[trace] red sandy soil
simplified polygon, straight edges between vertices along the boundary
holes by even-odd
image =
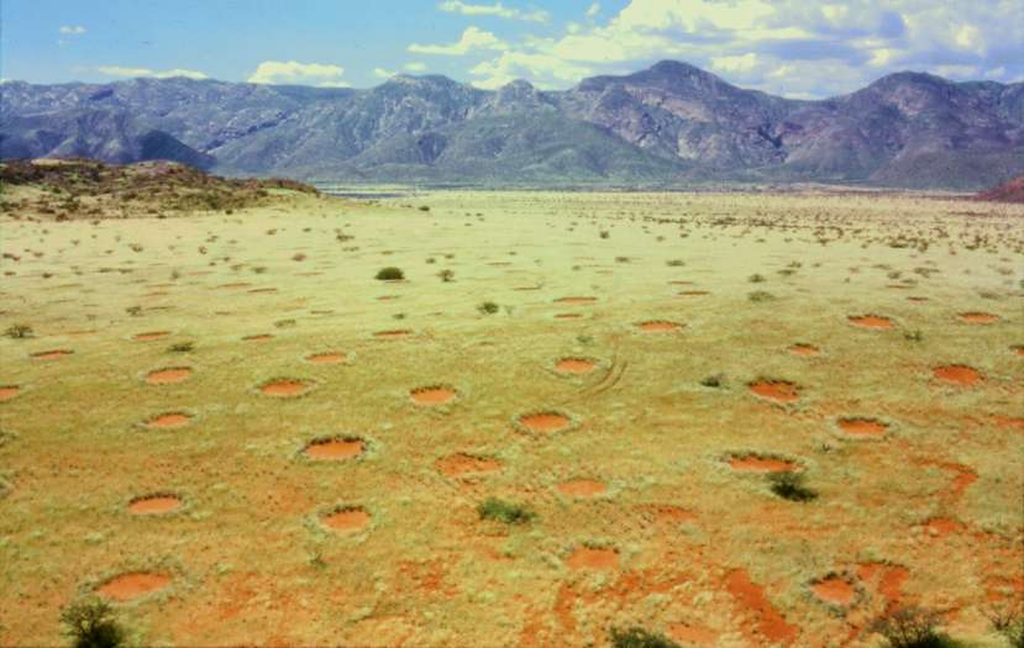
[[[908,296],[906,300],[917,303],[923,303],[929,301],[929,298],[921,296]]]
[[[20,387],[12,385],[5,386],[0,386],[0,402],[8,401],[16,397],[20,392]]]
[[[554,303],[571,305],[588,304],[596,301],[596,297],[588,297],[573,296],[556,299]]]
[[[411,331],[406,329],[396,330],[381,331],[374,333],[374,337],[381,339],[397,339],[406,337],[411,335]]]
[[[795,384],[785,381],[762,381],[754,383],[749,386],[750,391],[759,397],[782,403],[790,403],[799,400],[799,389]]]
[[[243,337],[243,341],[258,342],[262,342],[267,341],[273,338],[273,335],[269,334],[256,334]]]
[[[559,319],[563,320],[568,319],[575,319],[583,317],[578,313],[561,313],[554,315],[555,319]]]
[[[136,499],[131,502],[128,508],[132,514],[141,515],[148,515],[168,513],[179,509],[182,505],[181,501],[178,497],[171,495],[159,495],[155,496],[148,496]]]
[[[520,424],[527,429],[534,432],[555,432],[566,429],[570,425],[570,420],[567,416],[556,413],[538,413],[521,416],[519,419]]]
[[[54,350],[50,351],[33,353],[31,357],[38,360],[56,360],[72,354],[73,352],[69,350]]]
[[[413,402],[420,405],[438,405],[448,403],[456,397],[457,393],[454,389],[441,386],[426,387],[413,390],[410,395]]]
[[[248,291],[249,294],[259,294],[274,293],[278,292],[278,288],[269,287],[264,288],[260,288],[254,289]]]
[[[641,330],[647,332],[671,332],[679,330],[684,327],[682,324],[674,322],[659,320],[642,322],[638,325]]]
[[[742,609],[756,618],[756,626],[760,635],[772,642],[787,645],[792,644],[800,634],[798,628],[787,623],[766,597],[762,587],[752,582],[745,570],[739,569],[728,574],[725,581],[727,589]],[[755,645],[765,645],[762,641],[758,640]],[[756,636],[751,636],[750,639],[756,639]]]
[[[793,355],[804,357],[814,357],[820,355],[820,350],[815,346],[807,344],[795,344],[789,347],[789,352]]]
[[[1020,203],[1024,203],[1024,175],[1008,181],[1007,182],[982,192],[977,195],[977,199],[985,201]]]
[[[1024,345],[1018,345],[1011,347],[1011,350],[1015,352],[1018,356],[1020,356],[1024,357]]]
[[[667,633],[671,639],[684,645],[707,646],[714,646],[717,640],[719,635],[715,632],[698,625],[694,625],[683,623],[672,623],[667,628]]]
[[[993,323],[999,320],[999,316],[993,314],[981,312],[965,312],[958,315],[959,319],[965,323],[978,324],[988,324]]]
[[[938,517],[927,520],[922,527],[931,535],[935,537],[943,537],[953,533],[959,532],[965,528],[964,524],[954,519],[941,517]]]
[[[731,467],[735,470],[747,472],[769,473],[770,472],[787,472],[795,470],[798,467],[793,462],[772,458],[765,458],[754,455],[748,455],[740,457],[734,456],[729,461]]]
[[[668,522],[680,522],[697,520],[698,515],[694,512],[679,506],[673,505],[654,505],[647,508],[654,513],[658,520]]]
[[[158,385],[179,383],[187,379],[192,373],[192,369],[187,367],[178,367],[176,368],[169,368],[152,371],[146,376],[145,381],[150,384],[154,385]]]
[[[281,380],[268,383],[260,387],[260,391],[265,395],[276,397],[286,397],[295,396],[305,392],[309,389],[309,384],[299,380]]]
[[[888,425],[872,419],[862,418],[845,418],[839,420],[838,425],[841,430],[846,434],[857,437],[874,437],[884,435],[888,429]]]
[[[162,589],[170,584],[172,578],[168,575],[159,573],[135,572],[120,575],[106,582],[95,591],[100,595],[123,603]]]
[[[560,359],[556,364],[555,369],[560,373],[579,375],[589,373],[594,370],[596,364],[592,361],[582,358],[576,358],[569,357]]]
[[[571,570],[612,570],[617,569],[619,562],[619,556],[618,552],[612,549],[604,548],[594,548],[583,546],[574,550],[567,560],[567,564]]]
[[[134,340],[139,341],[152,341],[164,338],[170,334],[168,331],[156,331],[152,332],[148,332],[137,334],[133,337]]]
[[[306,359],[310,362],[317,364],[332,364],[345,362],[347,358],[344,353],[336,352],[325,352],[321,353],[313,354]]]
[[[933,373],[936,378],[951,383],[967,386],[975,385],[980,382],[983,378],[982,374],[974,368],[964,365],[949,365],[934,368]]]
[[[309,446],[303,451],[308,457],[319,460],[339,460],[348,459],[360,455],[365,449],[363,441],[357,439],[353,440],[333,439],[331,440],[314,443]]]
[[[336,531],[347,532],[358,530],[364,528],[370,521],[370,516],[365,510],[357,508],[338,510],[330,515],[324,517],[324,524]]]
[[[844,606],[851,604],[854,600],[856,596],[856,590],[850,583],[843,579],[836,577],[830,577],[812,584],[811,589],[815,596],[821,600],[827,603]]]
[[[181,413],[166,413],[149,420],[146,424],[147,427],[164,429],[181,427],[189,423],[191,416]]]
[[[863,328],[878,329],[891,329],[893,326],[893,321],[887,318],[875,315],[864,315],[862,316],[849,316],[848,321],[855,326]]]
[[[442,474],[451,477],[456,477],[498,471],[502,465],[496,460],[484,457],[476,457],[468,454],[458,453],[438,460],[435,465]]]
[[[992,421],[998,428],[1020,430],[1024,431],[1024,418],[1014,417],[1009,417],[1001,415],[992,415]]]
[[[557,484],[556,489],[564,495],[576,498],[589,498],[599,496],[607,491],[607,486],[603,483],[599,481],[587,479],[579,479]]]

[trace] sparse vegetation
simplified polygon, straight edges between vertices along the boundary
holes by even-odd
[[[10,338],[15,339],[26,339],[34,336],[33,328],[29,325],[25,324],[14,324],[5,329],[5,335]]]
[[[762,302],[772,301],[777,298],[771,293],[766,291],[755,291],[748,294],[748,299],[753,302],[757,303]]]
[[[889,648],[956,648],[960,645],[938,630],[941,619],[940,615],[934,611],[918,607],[903,607],[876,618],[869,626],[870,631],[882,635],[886,640]]]
[[[449,269],[445,269],[438,272],[438,277],[445,283],[454,281],[455,272]]]
[[[486,315],[495,314],[500,310],[500,306],[496,303],[492,301],[485,301],[478,305],[477,310],[481,313]]]
[[[984,612],[994,630],[1003,637],[1011,648],[1024,648],[1024,601],[1010,601],[1001,605],[993,604]]]
[[[172,353],[185,353],[193,351],[195,347],[194,342],[189,341],[187,342],[179,342],[171,345],[167,350]]]

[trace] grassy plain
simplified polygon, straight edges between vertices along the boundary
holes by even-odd
[[[0,501],[0,645],[60,644],[59,609],[93,591],[113,599],[139,645],[604,646],[612,627],[642,626],[689,646],[875,646],[866,623],[885,610],[914,602],[941,611],[949,633],[975,646],[1001,646],[985,619],[986,608],[1024,597],[1024,420],[1023,207],[914,196],[442,192],[368,203],[299,195],[256,208],[171,218],[57,222],[2,215],[1,328],[26,323],[35,335],[0,339],[0,468],[6,494]],[[767,474],[800,471],[817,498],[793,502],[774,495]],[[477,511],[492,496],[532,514],[512,524]],[[388,265],[404,270],[402,282],[374,279]]]

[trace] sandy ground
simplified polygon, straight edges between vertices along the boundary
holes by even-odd
[[[690,646],[877,646],[864,625],[883,610],[915,602],[943,611],[949,632],[978,646],[1000,645],[986,624],[984,607],[1024,597],[1022,529],[1024,487],[1023,208],[922,198],[655,194],[436,193],[369,204],[298,196],[287,206],[168,219],[52,223],[0,218],[2,328],[24,322],[35,331],[31,339],[0,338],[0,478],[0,645],[60,644],[59,609],[92,592],[113,600],[138,645],[580,646],[606,643],[609,628],[639,625]],[[522,526],[480,520],[475,507],[491,495],[527,506],[537,517]],[[765,475],[782,470],[802,472],[818,498],[794,503],[772,495]],[[374,280],[385,265],[404,269],[404,282]],[[486,300],[499,305],[492,315],[477,309]]]

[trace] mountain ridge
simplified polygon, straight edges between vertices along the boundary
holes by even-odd
[[[677,61],[663,61],[632,74],[589,77],[568,90],[544,91],[518,79],[496,90],[483,90],[439,75],[397,76],[371,89],[272,86],[193,79],[136,79],[106,84],[73,83],[48,86],[6,81],[0,100],[0,157],[88,155],[109,161],[131,161],[158,154],[230,175],[277,175],[306,179],[369,182],[409,181],[495,184],[525,182],[684,185],[695,180],[790,182],[820,181],[918,188],[974,189],[992,185],[1024,172],[1024,83],[1004,84],[991,81],[954,82],[928,73],[896,72],[851,93],[820,100],[790,99],[740,87],[695,66]],[[73,126],[73,116],[87,110],[93,115],[93,135]],[[160,145],[143,147],[143,136]]]

